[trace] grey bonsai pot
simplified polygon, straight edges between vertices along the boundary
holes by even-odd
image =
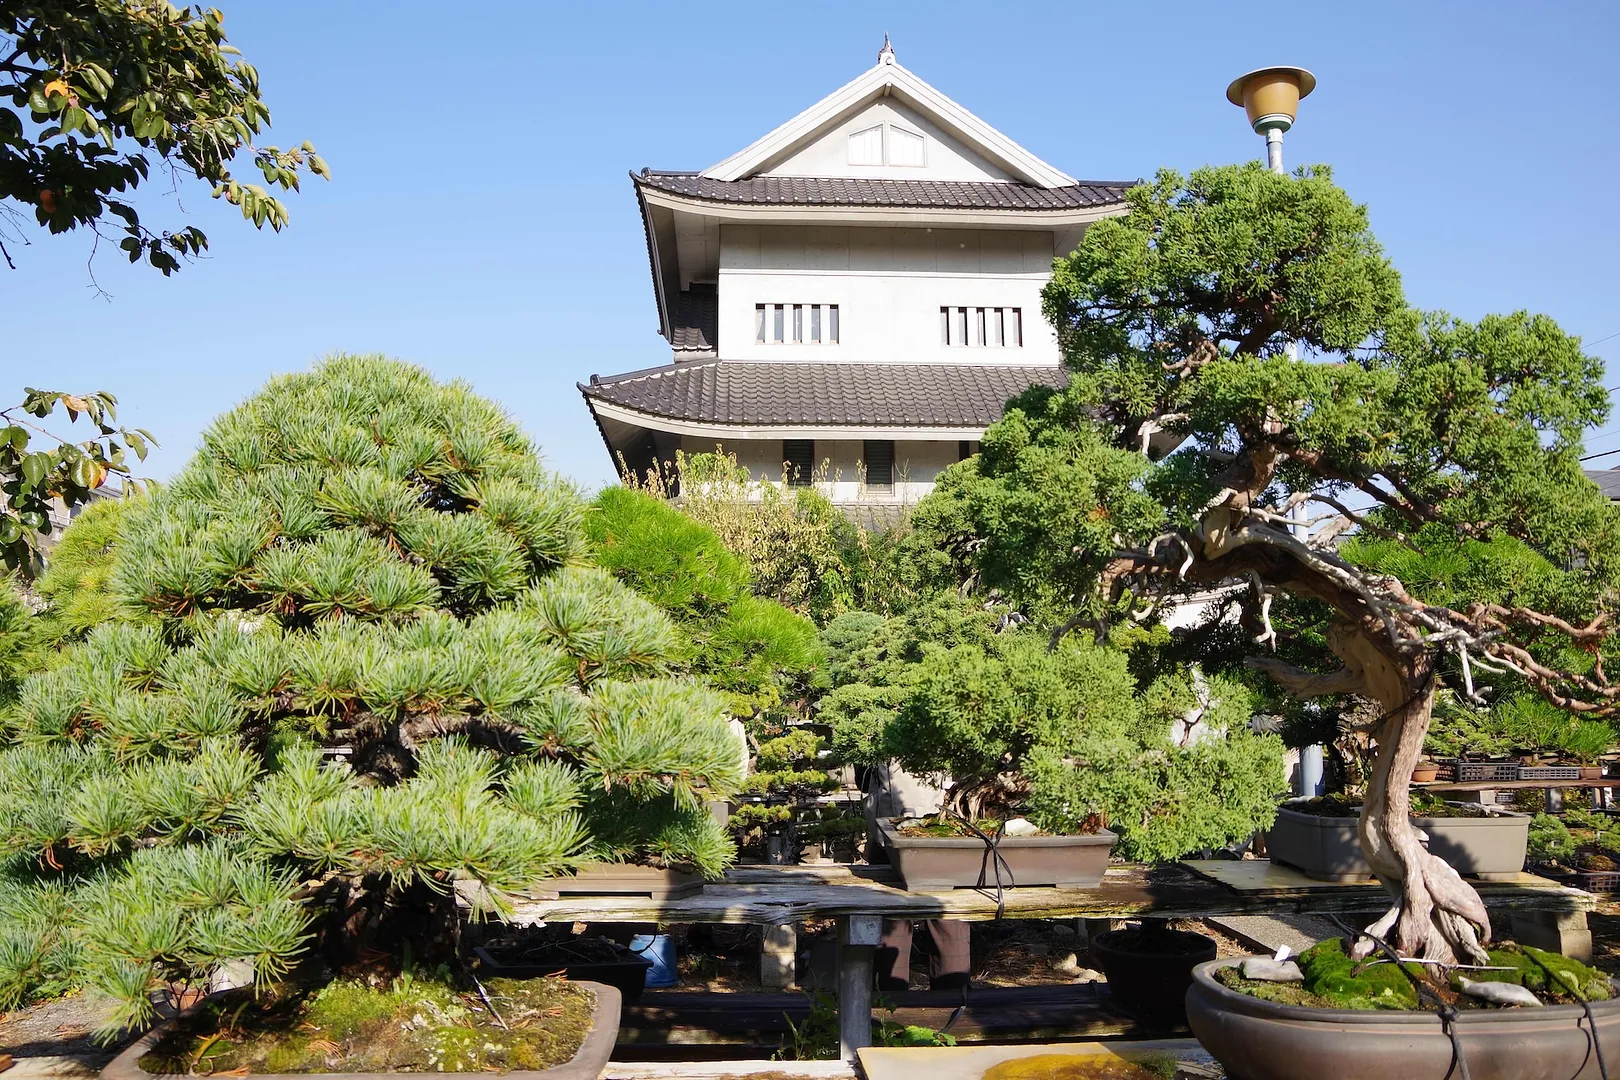
[[[997,843],[999,862],[992,857],[985,842],[973,837],[909,837],[901,835],[890,820],[877,821],[880,840],[908,889],[994,888],[998,885],[997,868],[999,864],[1003,887],[1048,886],[1071,889],[1095,888],[1101,881],[1117,836],[1104,828],[1093,835],[1004,837]]]
[[[1478,817],[1440,818],[1414,817],[1411,824],[1428,835],[1428,848],[1462,874],[1485,880],[1511,880],[1523,870],[1527,847],[1530,816],[1486,806]],[[1279,808],[1277,820],[1266,836],[1267,849],[1273,861],[1293,866],[1314,879],[1334,881],[1358,881],[1371,877],[1371,870],[1362,855],[1356,833],[1356,818],[1323,817],[1292,810],[1286,803]]]
[[[1186,998],[1188,1024],[1201,1044],[1226,1070],[1230,1080],[1296,1080],[1302,1076],[1338,1080],[1437,1080],[1462,1075],[1454,1066],[1452,1044],[1436,1014],[1422,1011],[1328,1010],[1276,1004],[1232,991],[1214,980],[1213,971],[1242,962],[1236,957],[1199,964]],[[1591,1005],[1597,1031],[1589,1031],[1580,1005],[1470,1010],[1459,1013],[1455,1026],[1471,1080],[1599,1080],[1600,1071],[1592,1040],[1594,1033],[1611,1061],[1620,1053],[1620,998]]]
[[[615,1045],[620,1024],[621,996],[615,987],[592,982],[579,982],[574,984],[594,992],[595,1001],[590,1028],[574,1057],[567,1062],[544,1070],[516,1070],[500,1074],[509,1080],[596,1080],[605,1069]],[[172,1027],[172,1020],[150,1030],[118,1055],[100,1073],[102,1080],[158,1080],[158,1074],[151,1074],[140,1066],[139,1061],[153,1050]],[[385,1080],[400,1075],[395,1073],[320,1073],[321,1080]],[[235,1080],[286,1080],[290,1074],[249,1075]]]

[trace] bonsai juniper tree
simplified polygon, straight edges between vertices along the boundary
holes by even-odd
[[[988,536],[1011,513],[1021,529],[997,563],[975,562],[990,584],[1030,570],[1022,555],[1065,584],[1072,625],[1129,611],[1142,619],[1176,597],[1233,584],[1244,591],[1245,623],[1258,649],[1252,665],[1300,697],[1359,695],[1378,704],[1370,726],[1379,747],[1358,831],[1369,864],[1397,901],[1373,927],[1409,956],[1482,959],[1489,919],[1475,891],[1421,844],[1408,822],[1408,785],[1442,684],[1468,699],[1529,690],[1586,717],[1612,713],[1620,694],[1605,672],[1617,551],[1616,513],[1580,471],[1581,432],[1608,416],[1600,363],[1548,318],[1520,313],[1468,322],[1410,309],[1365,217],[1320,167],[1283,177],[1245,165],[1161,176],[1131,193],[1129,215],[1093,225],[1077,252],[1058,263],[1044,301],[1074,379],[1064,392],[1031,392],[1013,405],[972,466],[967,528]],[[1324,641],[1334,665],[1318,671],[1265,654],[1277,639],[1270,604],[1277,595],[1310,602],[1329,614]],[[1054,448],[1062,452],[1061,486],[1027,483],[1027,470]],[[1156,463],[1143,454],[1167,432],[1182,448]]]
[[[836,688],[822,699],[822,716],[834,725],[835,745],[847,759],[866,765],[893,759],[917,775],[942,775],[950,780],[943,810],[967,822],[1020,815],[1051,834],[1083,834],[1104,825],[1120,834],[1121,851],[1130,858],[1161,860],[1244,840],[1271,822],[1282,774],[1281,740],[1249,732],[1250,694],[1245,686],[1221,676],[1162,676],[1143,691],[1129,670],[1127,650],[1071,636],[1052,648],[1047,634],[1031,628],[996,630],[998,615],[948,593],[920,610],[883,621],[863,612],[839,617],[826,630]]]
[[[497,408],[459,384],[440,385],[420,370],[377,357],[338,357],[305,374],[282,377],[208,429],[196,459],[165,489],[124,509],[108,589],[125,616],[66,646],[52,666],[23,679],[0,727],[0,1008],[66,970],[117,999],[113,1029],[149,1017],[151,988],[207,979],[226,962],[248,960],[263,980],[282,974],[301,952],[315,911],[336,955],[404,908],[403,930],[421,936],[455,914],[441,899],[460,881],[488,899],[593,858],[691,866],[714,876],[731,860],[732,846],[703,803],[740,782],[739,752],[719,693],[678,673],[679,635],[666,613],[585,559],[584,502],[544,470],[527,440]]]

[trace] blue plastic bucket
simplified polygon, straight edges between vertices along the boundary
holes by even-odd
[[[667,934],[651,935],[633,935],[630,941],[630,947],[635,953],[652,962],[652,966],[647,972],[645,986],[649,988],[666,988],[678,985],[679,981],[675,943]]]

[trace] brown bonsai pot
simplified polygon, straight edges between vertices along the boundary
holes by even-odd
[[[1584,764],[1579,766],[1580,770],[1580,779],[1585,780],[1595,780],[1602,779],[1604,775],[1604,768],[1601,764],[1595,765],[1588,765]]]
[[[1438,778],[1439,768],[1438,764],[1430,762],[1420,762],[1413,770],[1412,783],[1428,783],[1433,782]]]
[[[1094,937],[1090,944],[1091,954],[1105,975],[1110,992],[1114,999],[1127,1006],[1167,1018],[1178,1018],[1184,1011],[1186,994],[1192,983],[1192,971],[1198,965],[1216,958],[1217,945],[1213,938],[1195,932],[1144,927],[1107,931]]]
[[[705,880],[695,872],[673,868],[650,867],[637,864],[597,862],[584,865],[575,874],[540,880],[533,885],[536,890],[563,896],[608,896],[619,895],[642,896],[654,899],[681,899],[702,892]]]
[[[1481,816],[1449,818],[1413,817],[1412,825],[1428,835],[1428,849],[1462,874],[1485,880],[1510,880],[1522,872],[1528,844],[1529,815],[1485,807]],[[1355,817],[1327,817],[1296,811],[1283,803],[1273,826],[1266,834],[1266,847],[1273,861],[1289,865],[1318,880],[1359,881],[1371,876],[1371,870],[1360,850]]]
[[[1462,1075],[1453,1063],[1453,1046],[1435,1012],[1317,1009],[1268,1002],[1228,989],[1214,980],[1212,971],[1242,962],[1236,957],[1199,964],[1186,999],[1187,1020],[1196,1038],[1234,1080],[1297,1080],[1302,1077],[1342,1080],[1436,1080]],[[1620,998],[1591,1004],[1596,1030],[1589,1033],[1581,1005],[1462,1010],[1454,1023],[1471,1080],[1598,1080],[1600,1071],[1591,1041],[1595,1034],[1604,1048],[1620,1045],[1620,1002]]]
[[[590,1028],[574,1057],[566,1063],[543,1070],[516,1070],[500,1074],[510,1080],[596,1080],[605,1069],[616,1042],[620,1022],[621,996],[615,987],[591,982],[580,982],[576,984],[593,992],[595,999]],[[140,1060],[153,1050],[172,1027],[172,1020],[150,1030],[118,1055],[100,1074],[102,1080],[158,1080],[157,1074],[150,1074],[139,1065]],[[401,1074],[395,1073],[321,1073],[317,1074],[286,1074],[248,1075],[245,1080],[285,1080],[288,1075],[318,1075],[324,1080],[388,1080]]]
[[[890,820],[877,821],[880,840],[908,889],[933,889],[1044,886],[1072,889],[1094,888],[1100,884],[1117,836],[1104,828],[1091,835],[1003,837],[996,844],[997,857],[992,855],[987,844],[976,837],[910,837],[901,835]]]

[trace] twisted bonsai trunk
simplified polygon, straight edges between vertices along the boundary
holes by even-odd
[[[1378,753],[1357,825],[1360,846],[1377,879],[1397,900],[1390,910],[1368,929],[1379,937],[1392,934],[1403,955],[1446,961],[1488,962],[1481,942],[1489,940],[1489,916],[1476,891],[1448,863],[1424,849],[1410,820],[1410,781],[1423,747],[1432,712],[1435,688],[1432,673],[1424,670],[1414,691],[1404,700],[1385,703],[1385,716],[1377,730]],[[1371,954],[1375,946],[1368,937],[1359,938],[1351,952],[1359,959]]]

